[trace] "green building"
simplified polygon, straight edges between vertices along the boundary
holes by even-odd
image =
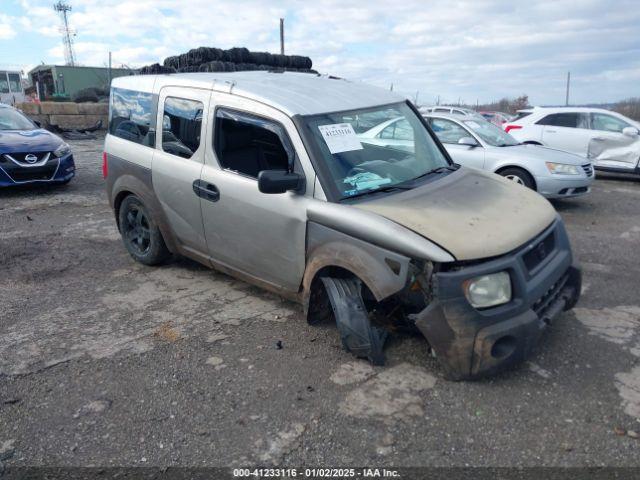
[[[53,98],[69,99],[80,90],[91,87],[107,88],[109,85],[109,69],[105,67],[72,66],[60,65],[39,65],[27,73],[31,82],[36,88],[40,100],[45,100]],[[121,68],[112,68],[110,74],[111,78],[136,74],[136,70]]]

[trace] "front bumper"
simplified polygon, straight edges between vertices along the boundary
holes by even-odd
[[[581,284],[581,271],[574,266],[567,236],[561,220],[557,221],[530,243],[514,252],[490,261],[456,270],[436,273],[433,278],[435,298],[426,309],[413,316],[416,325],[426,338],[443,366],[448,378],[457,380],[477,378],[495,373],[526,358],[539,340],[542,332],[563,311],[572,308],[579,299]],[[505,270],[511,275],[513,297],[509,303],[484,310],[477,310],[470,305],[463,292],[462,284],[466,279]],[[541,254],[547,248],[546,255]]]
[[[538,193],[549,199],[567,198],[579,196],[589,193],[592,184],[595,178],[595,174],[593,172],[590,177],[584,176],[572,176],[542,177],[536,178],[537,188]]]
[[[60,158],[52,156],[44,165],[32,167],[33,166],[21,166],[6,160],[0,162],[0,187],[42,183],[63,183],[67,182],[74,177],[76,169],[73,154],[70,153]]]

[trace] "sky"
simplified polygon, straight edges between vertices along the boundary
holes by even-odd
[[[393,84],[395,90],[423,104],[464,102],[471,104],[527,94],[532,105],[564,104],[567,71],[571,71],[571,104],[609,102],[640,95],[640,11],[637,0],[525,0],[366,0],[281,0],[67,0],[73,7],[69,17],[78,64],[98,67],[108,64],[108,51],[112,51],[114,66],[140,67],[200,46],[226,48],[241,46],[257,51],[279,52],[279,17],[285,18],[285,53],[311,56],[317,71],[388,88]],[[0,0],[0,69],[17,68],[26,72],[38,64],[64,64],[64,54],[58,18],[52,7],[53,0]]]

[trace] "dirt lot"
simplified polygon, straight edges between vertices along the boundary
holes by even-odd
[[[640,180],[602,175],[589,197],[555,204],[567,224],[576,255],[584,267],[584,296],[575,311],[562,315],[529,363],[491,380],[462,383],[445,382],[435,361],[428,356],[423,338],[395,335],[387,349],[388,367],[374,368],[342,351],[335,326],[309,327],[295,305],[182,258],[156,269],[135,264],[122,245],[107,203],[100,172],[101,141],[72,142],[78,166],[78,177],[67,187],[0,191],[0,261],[2,300],[0,311],[0,460],[7,466],[38,465],[145,465],[230,466],[268,464],[313,466],[378,465],[415,466],[640,465],[640,409]]]

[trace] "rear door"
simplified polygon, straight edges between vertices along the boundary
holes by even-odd
[[[204,161],[205,151],[204,133],[206,129],[206,115],[202,114],[208,110],[210,91],[183,87],[164,87],[159,91],[158,113],[156,127],[156,149],[153,160],[153,184],[154,190],[164,210],[171,227],[182,247],[199,255],[206,255],[207,248],[204,234],[199,196],[194,193],[194,185],[199,182]]]
[[[438,138],[443,144],[454,161],[464,166],[479,169],[484,169],[485,154],[485,150],[478,142],[478,146],[474,147],[457,144],[461,138],[468,137],[478,141],[476,137],[465,128],[456,122],[447,119],[439,118],[429,118],[431,127]]]
[[[587,113],[579,112],[563,112],[546,115],[535,124],[543,126],[542,133],[542,143],[546,146],[573,153],[586,157],[588,152],[589,142],[592,136],[592,132],[589,127],[589,118]]]

